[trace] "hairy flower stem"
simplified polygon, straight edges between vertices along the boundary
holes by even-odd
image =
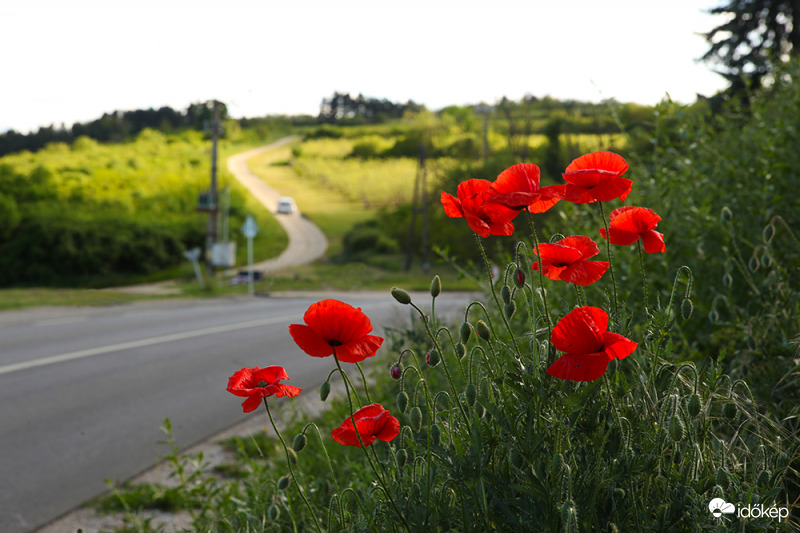
[[[518,356],[522,353],[518,347],[514,333],[503,310],[503,307],[500,303],[492,278],[491,267],[486,254],[479,235],[475,234],[476,241],[480,250],[486,269],[490,288],[501,317],[511,337],[515,352]]]
[[[299,493],[310,513],[316,527],[317,531],[321,532],[322,530],[316,516],[316,514],[310,503],[306,497],[302,488],[296,477],[289,454],[287,445],[277,427],[271,414],[271,413],[267,399],[265,396],[264,403],[268,416],[272,426],[282,445],[286,458],[287,463],[290,473]]]
[[[358,439],[360,446],[364,453],[384,493],[400,519],[405,530],[411,532],[406,520],[387,488],[385,481],[383,477],[373,461],[365,446],[357,426],[354,414],[353,404],[350,394],[346,390],[346,395],[350,412],[350,417],[354,431]],[[333,357],[340,374],[345,384],[346,389],[350,387],[354,389],[342,367],[334,349]]]
[[[313,427],[320,441],[328,466],[337,496],[337,512],[341,524],[345,524],[344,517],[344,512],[342,506],[341,492],[336,478],[330,457],[318,427],[313,423],[309,423],[304,430]]]
[[[361,375],[365,393],[368,405],[373,403],[371,400],[368,390],[368,386],[366,378],[361,365],[360,362],[357,362],[356,365]]]
[[[649,314],[649,308],[647,286],[647,282],[646,273],[644,265],[644,260],[641,240],[637,240],[637,247],[643,284],[645,314]]]
[[[609,270],[612,281],[614,311],[614,315],[617,315],[618,311],[618,306],[617,289],[612,259],[611,257],[610,238],[610,232],[608,222],[606,218],[603,203],[598,201],[600,211],[606,233],[606,242],[607,254],[609,265]]]
[[[548,326],[548,341],[552,336],[552,320],[550,315],[545,292],[542,269],[542,264],[541,257],[538,253],[539,242],[532,214],[527,209],[525,211],[527,215],[533,239],[534,247],[536,251],[538,259],[538,272],[539,282],[543,304]],[[549,354],[548,359],[549,363],[554,362],[549,360]]]

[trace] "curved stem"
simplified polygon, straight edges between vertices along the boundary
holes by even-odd
[[[539,258],[538,261],[538,272],[541,294],[548,325],[548,339],[550,339],[552,335],[552,320],[549,311],[543,280],[541,256],[538,255],[538,251],[539,243],[532,214],[527,209],[526,211],[533,238],[535,252]]]
[[[609,265],[609,270],[611,275],[613,295],[614,313],[616,316],[618,309],[617,288],[616,283],[611,255],[610,240],[610,234],[608,222],[605,215],[604,207],[602,202],[598,202],[601,215],[606,233],[606,240],[607,254]]]
[[[287,446],[272,417],[268,402],[266,397],[264,397],[264,404],[271,424],[283,447],[287,463],[290,473],[299,493],[310,513],[316,527],[317,531],[321,532],[322,530],[318,521],[315,513],[310,503],[306,497],[302,488],[298,481],[293,469]]]
[[[357,362],[356,365],[361,375],[364,389],[367,401],[367,404],[372,404],[368,390],[368,386],[366,378],[361,365],[360,362]]]

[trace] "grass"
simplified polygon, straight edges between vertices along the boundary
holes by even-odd
[[[161,296],[149,294],[132,294],[115,291],[91,289],[60,289],[35,287],[20,289],[0,289],[0,310],[13,310],[39,306],[106,306],[123,304],[141,300],[169,297],[169,295]]]

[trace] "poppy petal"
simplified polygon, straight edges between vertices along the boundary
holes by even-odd
[[[528,210],[532,213],[544,213],[561,200],[564,196],[566,189],[566,185],[554,185],[540,188],[538,194],[528,206]]]
[[[586,354],[600,352],[603,348],[603,335],[608,329],[608,316],[606,312],[598,307],[584,306],[575,309],[562,318],[553,329],[551,340],[552,344],[560,351],[573,354]]]
[[[556,243],[543,243],[533,249],[533,253],[541,257],[543,262],[552,263],[558,265],[568,265],[580,260],[582,256],[581,251],[570,246],[564,245],[560,242]]]
[[[302,390],[302,388],[290,385],[283,384],[279,384],[275,386],[277,389],[275,393],[276,397],[296,397]]]
[[[652,230],[642,234],[642,240],[644,247],[645,253],[657,253],[666,251],[663,235],[659,232]]]
[[[253,375],[253,381],[256,383],[263,381],[267,383],[272,384],[280,380],[289,378],[284,368],[280,366],[270,366],[258,369]]]
[[[392,416],[387,416],[385,422],[381,431],[376,434],[376,438],[385,442],[389,442],[398,436],[401,429],[401,425],[398,419]]]
[[[547,373],[554,377],[567,380],[584,382],[593,381],[601,377],[606,370],[608,365],[608,360],[604,354],[591,354],[585,355],[565,354],[558,358],[547,370]]]
[[[633,181],[628,179],[619,177],[612,177],[609,179],[604,179],[595,187],[591,191],[592,196],[597,200],[603,202],[607,202],[617,198],[624,201],[632,190]]]
[[[635,351],[638,346],[638,343],[618,334],[610,332],[606,332],[604,335],[604,352],[606,353],[609,360],[616,358],[617,359],[623,359]]]
[[[581,204],[592,203],[596,201],[590,190],[586,188],[568,184],[565,191],[564,200],[568,201],[572,203]]]
[[[572,235],[564,238],[557,242],[558,245],[570,247],[579,251],[580,255],[579,259],[588,259],[597,255],[600,253],[599,248],[596,242],[588,236],[578,235]]]
[[[599,169],[616,173],[616,175],[623,175],[628,169],[628,165],[623,157],[615,153],[607,151],[599,151],[580,156],[572,161],[566,169],[566,173],[586,169]]]
[[[611,237],[610,242],[615,245],[626,246],[633,244],[640,239],[640,235],[637,233],[633,233],[612,227],[610,227],[609,230]],[[605,228],[599,228],[599,232],[603,238],[606,238],[606,232]]]
[[[372,335],[366,335],[360,339],[335,347],[336,356],[341,362],[354,363],[360,362],[369,357],[374,356],[382,344],[384,339],[380,337]]]
[[[470,229],[479,235],[484,238],[488,238],[492,233],[490,226],[482,219],[471,211],[468,210],[464,212],[464,216]]]
[[[584,287],[593,284],[603,276],[610,266],[610,262],[600,261],[581,261],[568,267],[561,275],[561,279]]]
[[[662,218],[651,209],[637,206],[623,206],[612,211],[609,217],[611,227],[616,228],[630,232],[642,234],[655,228]]]
[[[310,327],[321,337],[329,343],[333,341],[339,344],[344,344],[360,338],[369,333],[373,329],[370,320],[360,309],[334,299],[326,299],[311,305],[304,315],[304,321]]]
[[[333,349],[327,341],[316,333],[313,329],[306,325],[291,324],[289,328],[290,333],[296,344],[307,354],[316,357],[326,357],[333,354]]]
[[[464,216],[462,207],[460,201],[455,197],[445,192],[441,192],[441,202],[444,208],[445,213],[448,217],[455,218],[460,218]]]
[[[262,397],[257,395],[252,395],[247,398],[241,405],[244,413],[249,413],[255,411],[259,406],[262,402]]]

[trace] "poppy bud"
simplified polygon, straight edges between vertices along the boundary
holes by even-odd
[[[478,402],[474,406],[474,410],[476,414],[479,418],[483,417],[485,410],[482,404]]]
[[[727,223],[731,221],[733,217],[732,212],[728,206],[723,206],[720,213],[720,221],[723,223]]]
[[[435,298],[440,294],[441,290],[441,281],[439,275],[435,275],[431,282],[430,289],[430,293],[433,298]]]
[[[300,452],[304,449],[307,444],[307,436],[303,433],[299,433],[294,439],[292,447],[295,452]]]
[[[395,364],[391,369],[390,372],[391,378],[395,380],[399,380],[402,374],[402,370],[399,364]]]
[[[709,312],[708,317],[709,321],[713,323],[717,323],[719,319],[719,313],[714,309],[713,309]]]
[[[577,510],[573,501],[571,500],[566,500],[562,506],[560,511],[561,517],[562,531],[578,531],[578,523]]]
[[[489,328],[486,323],[481,319],[476,325],[476,330],[479,336],[484,340],[488,342],[491,338],[491,333]]]
[[[407,305],[411,303],[411,298],[409,294],[404,290],[395,287],[391,289],[391,294],[395,299],[397,301],[402,304]]]
[[[766,251],[762,254],[761,259],[761,265],[766,268],[768,268],[772,265],[772,260],[767,252]]]
[[[517,288],[522,289],[525,284],[525,274],[523,270],[518,267],[515,272],[514,281]]]
[[[731,287],[732,285],[732,276],[728,273],[727,272],[723,275],[722,280],[723,284],[727,287]]]
[[[730,419],[734,419],[737,414],[737,408],[735,404],[731,402],[724,404],[722,410],[722,414],[725,418]]]
[[[762,233],[762,237],[765,243],[770,243],[773,238],[775,234],[775,227],[771,223],[764,227]]]
[[[684,427],[682,422],[677,415],[671,415],[668,427],[668,432],[673,441],[677,442],[683,439],[684,435]]]
[[[407,462],[408,458],[408,454],[406,450],[407,449],[399,449],[396,454],[396,458],[399,466],[400,467],[402,468]]]
[[[501,291],[501,295],[504,303],[507,304],[511,301],[511,293],[510,289],[507,284],[502,286]]]
[[[691,316],[693,312],[693,303],[690,299],[686,298],[681,302],[681,315],[684,320],[688,320]]]
[[[564,459],[562,453],[556,453],[553,458],[552,465],[552,471],[553,475],[559,474],[564,464]]]
[[[516,310],[516,302],[512,300],[510,300],[504,307],[504,313],[506,317],[506,318],[511,319],[514,314]]]
[[[464,322],[461,326],[459,331],[460,339],[463,344],[467,344],[468,341],[472,333],[472,325],[468,322]]]
[[[422,421],[422,414],[421,410],[418,406],[414,406],[410,412],[410,423],[413,431],[418,433],[421,429]]]
[[[456,353],[459,359],[463,359],[463,358],[466,354],[466,349],[464,345],[460,341],[458,344],[457,342],[455,349],[456,349]]]
[[[427,353],[426,358],[426,362],[429,366],[433,367],[437,366],[440,361],[440,357],[438,351],[433,349]]]
[[[475,404],[477,393],[476,388],[473,383],[468,383],[465,389],[465,399],[467,404],[471,406]]]
[[[439,425],[435,423],[431,425],[430,432],[430,438],[433,445],[438,446],[440,442],[441,432]]]
[[[287,448],[286,451],[288,456],[288,460],[292,465],[296,465],[298,462],[298,457],[294,449],[290,448]]]
[[[409,400],[409,395],[404,391],[402,391],[397,394],[396,402],[400,411],[401,412],[405,412],[408,406]]]
[[[279,479],[276,485],[278,490],[286,490],[288,487],[290,483],[290,477],[289,475],[285,475]]]
[[[751,272],[756,272],[760,266],[760,263],[757,257],[753,256],[752,255],[748,262],[748,267]]]
[[[687,404],[687,412],[693,417],[697,417],[701,410],[701,404],[699,395],[697,393],[693,393],[690,397]]]
[[[326,380],[320,387],[319,392],[320,396],[320,400],[324,402],[326,400],[330,393],[331,387],[330,382]]]
[[[271,521],[276,521],[279,515],[279,510],[277,506],[273,504],[268,509],[268,516]]]

